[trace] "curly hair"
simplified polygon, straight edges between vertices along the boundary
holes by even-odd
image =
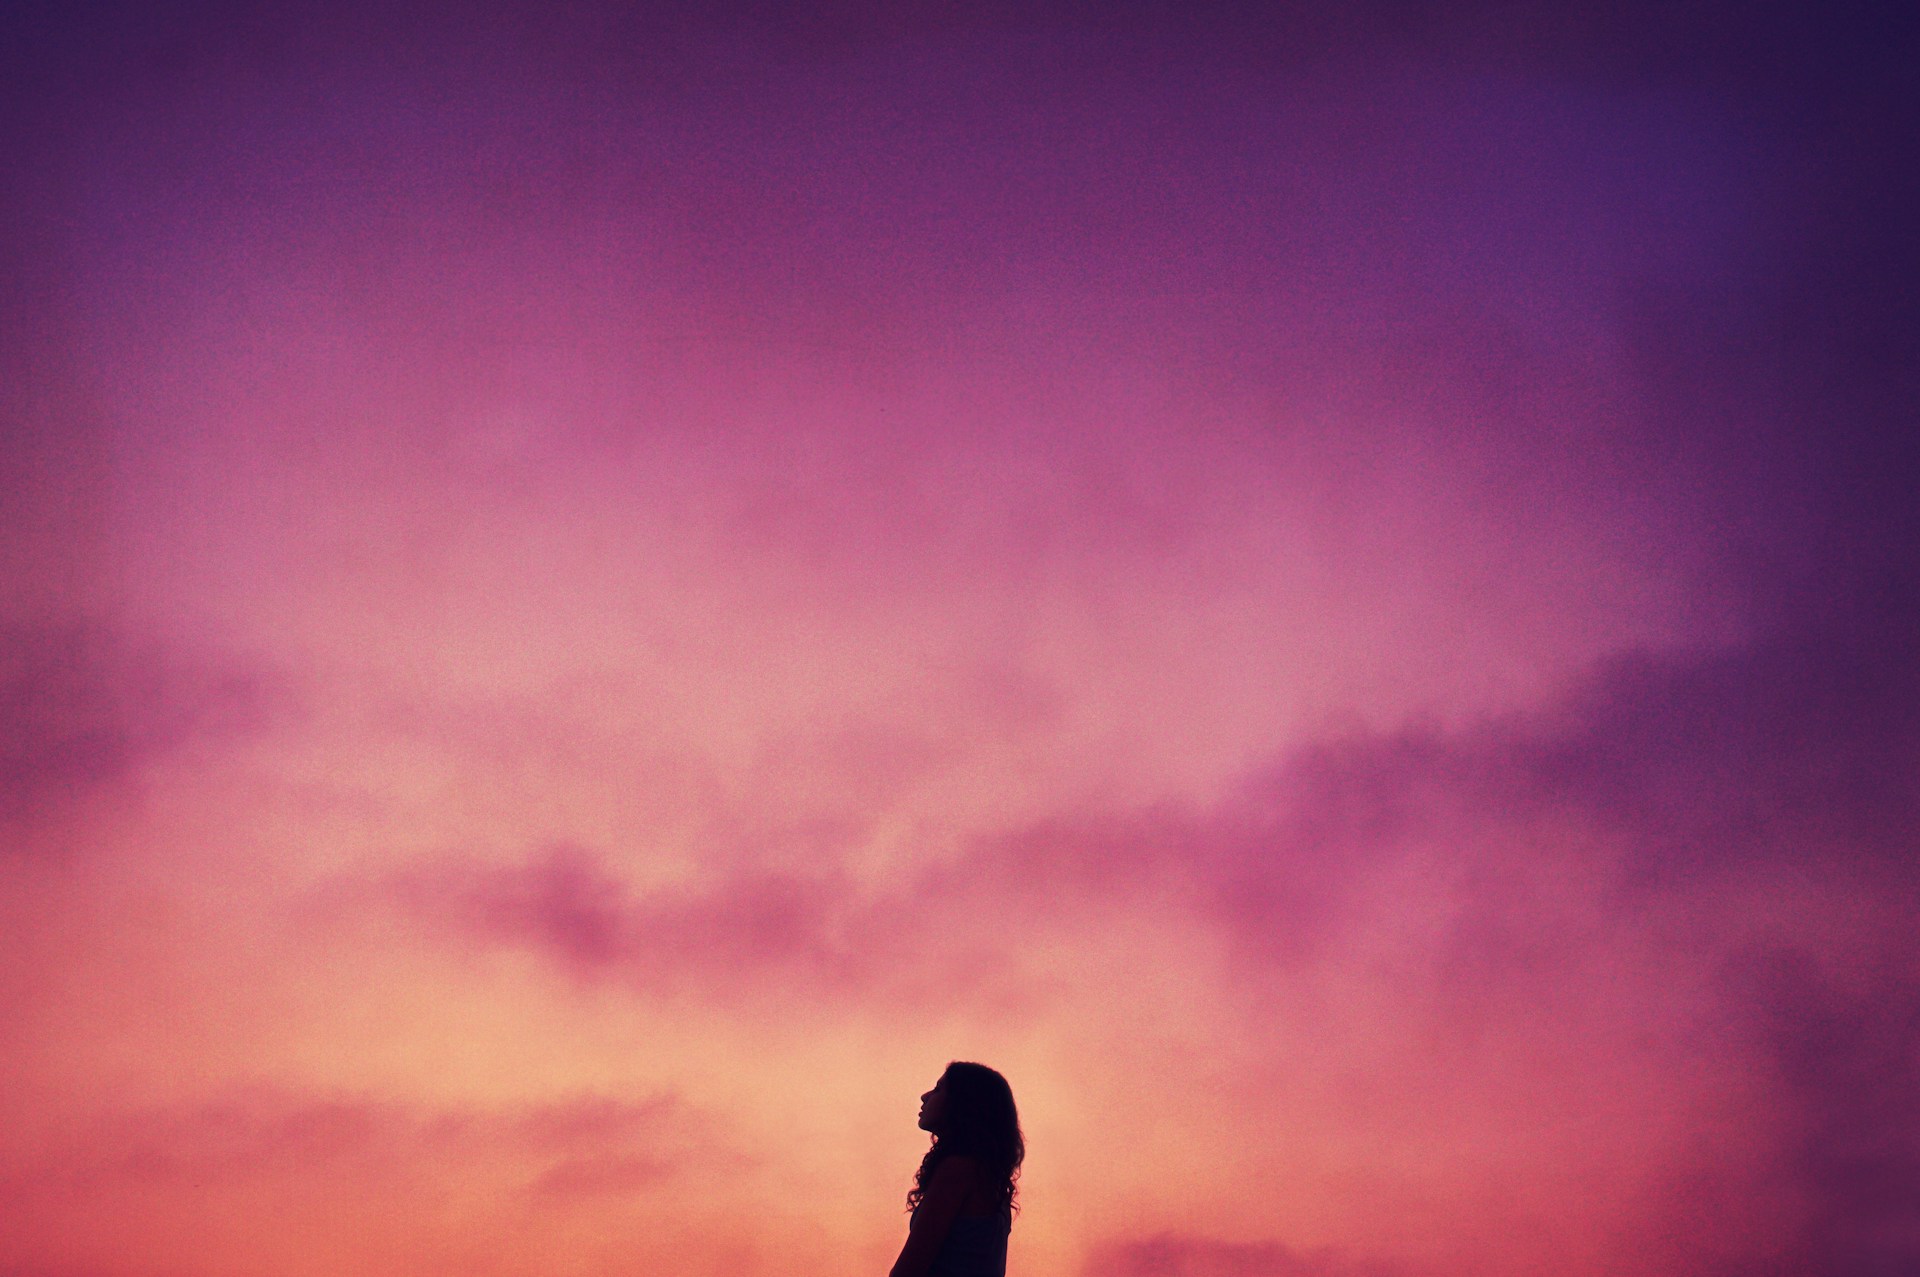
[[[937,1166],[948,1157],[964,1155],[976,1160],[987,1183],[994,1188],[1001,1211],[1009,1216],[1017,1210],[1017,1181],[1026,1150],[1010,1085],[1000,1073],[982,1064],[957,1061],[949,1063],[939,1081],[945,1088],[945,1102],[939,1128],[915,1174],[913,1187],[907,1195],[907,1210],[917,1209],[924,1197],[925,1188]]]

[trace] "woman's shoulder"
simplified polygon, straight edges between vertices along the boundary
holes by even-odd
[[[934,1172],[932,1188],[960,1202],[960,1217],[969,1219],[994,1217],[1000,1215],[998,1196],[994,1191],[985,1163],[970,1155],[956,1154],[943,1160]]]
[[[971,1154],[955,1153],[941,1159],[933,1170],[932,1177],[935,1182],[959,1184],[970,1184],[979,1178],[982,1170],[982,1163]]]

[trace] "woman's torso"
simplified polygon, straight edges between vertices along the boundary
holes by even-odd
[[[1004,1277],[1011,1221],[1009,1212],[989,1186],[977,1182],[970,1189],[958,1215],[935,1257],[931,1270],[932,1277]]]
[[[936,1255],[931,1271],[932,1277],[1005,1277],[1010,1222],[1005,1215],[957,1217]]]

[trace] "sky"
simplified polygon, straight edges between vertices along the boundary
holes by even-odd
[[[918,1097],[951,1058],[986,1061],[1010,1078],[1030,1145],[1008,1270],[1023,1277],[1876,1277],[1920,1266],[1920,671],[1913,20],[1863,7],[1193,6],[131,5],[16,3],[0,19],[0,421],[0,1273],[10,1277],[884,1273],[904,1234]]]

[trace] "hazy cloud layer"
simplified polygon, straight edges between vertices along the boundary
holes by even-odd
[[[231,657],[179,652],[115,626],[75,622],[10,625],[0,630],[0,800],[0,817],[25,817],[135,775],[142,765],[194,739],[218,739],[256,731],[292,706],[280,681]]]
[[[1136,1241],[1113,1243],[1096,1250],[1087,1262],[1086,1274],[1112,1274],[1116,1277],[1362,1277],[1393,1277],[1407,1270],[1396,1267],[1351,1262],[1325,1254],[1301,1254],[1277,1244],[1236,1243],[1178,1235],[1164,1235]]]
[[[1235,956],[1226,977],[1287,998],[1305,989],[1327,997],[1350,977],[1397,1017],[1403,1046],[1432,1031],[1486,1043],[1428,1061],[1436,1076],[1490,1065],[1517,1071],[1455,1084],[1492,1089],[1455,1100],[1521,1123],[1610,1108],[1615,1097],[1560,1093],[1542,1067],[1605,1085],[1658,1086],[1609,1076],[1583,1055],[1623,1031],[1607,1052],[1678,1080],[1692,1069],[1748,1074],[1774,1108],[1765,1150],[1668,1170],[1709,1198],[1774,1193],[1787,1182],[1806,1215],[1789,1246],[1797,1264],[1893,1263],[1911,1232],[1912,1204],[1871,1189],[1920,1159],[1920,1127],[1900,1111],[1919,1041],[1909,989],[1920,953],[1907,928],[1920,888],[1904,839],[1917,824],[1912,787],[1897,782],[1920,766],[1905,642],[1884,598],[1869,624],[1832,615],[1733,653],[1621,662],[1554,710],[1460,733],[1347,738],[1298,754],[1214,811],[1161,810],[1044,825],[989,840],[959,860],[892,887],[863,886],[828,857],[807,877],[746,873],[700,887],[645,894],[625,884],[614,856],[560,846],[504,866],[451,860],[400,875],[381,890],[411,916],[470,941],[530,948],[577,976],[655,992],[694,983],[714,996],[771,991],[832,1008],[938,979],[966,945],[980,953],[949,1005],[994,1005],[1050,930],[1078,918],[1142,932],[1182,913],[1219,932]],[[1163,1258],[1169,1272],[1210,1271],[1214,1258]],[[1375,1120],[1405,1101],[1383,1084]],[[1629,1104],[1613,1121],[1661,1125]],[[1572,1141],[1557,1156],[1576,1164],[1592,1150]],[[1127,1263],[1164,1263],[1143,1250]]]
[[[0,1195],[11,1218],[32,1220],[42,1241],[57,1239],[58,1253],[113,1266],[143,1252],[158,1257],[176,1254],[180,1236],[193,1236],[204,1271],[234,1271],[250,1262],[292,1263],[300,1272],[360,1263],[398,1243],[416,1256],[520,1265],[526,1255],[513,1231],[534,1218],[551,1231],[613,1206],[633,1220],[664,1194],[674,1201],[688,1180],[707,1185],[716,1173],[735,1174],[748,1162],[719,1139],[711,1119],[668,1096],[632,1101],[595,1096],[497,1106],[426,1106],[358,1096],[306,1095],[259,1087],[161,1107],[126,1109],[101,1096],[92,1116],[36,1148],[11,1139],[0,1166]],[[0,1262],[33,1266],[36,1251],[16,1238],[0,1245]],[[277,1253],[276,1236],[302,1236],[302,1254],[291,1260]],[[278,1233],[260,1233],[267,1216]]]

